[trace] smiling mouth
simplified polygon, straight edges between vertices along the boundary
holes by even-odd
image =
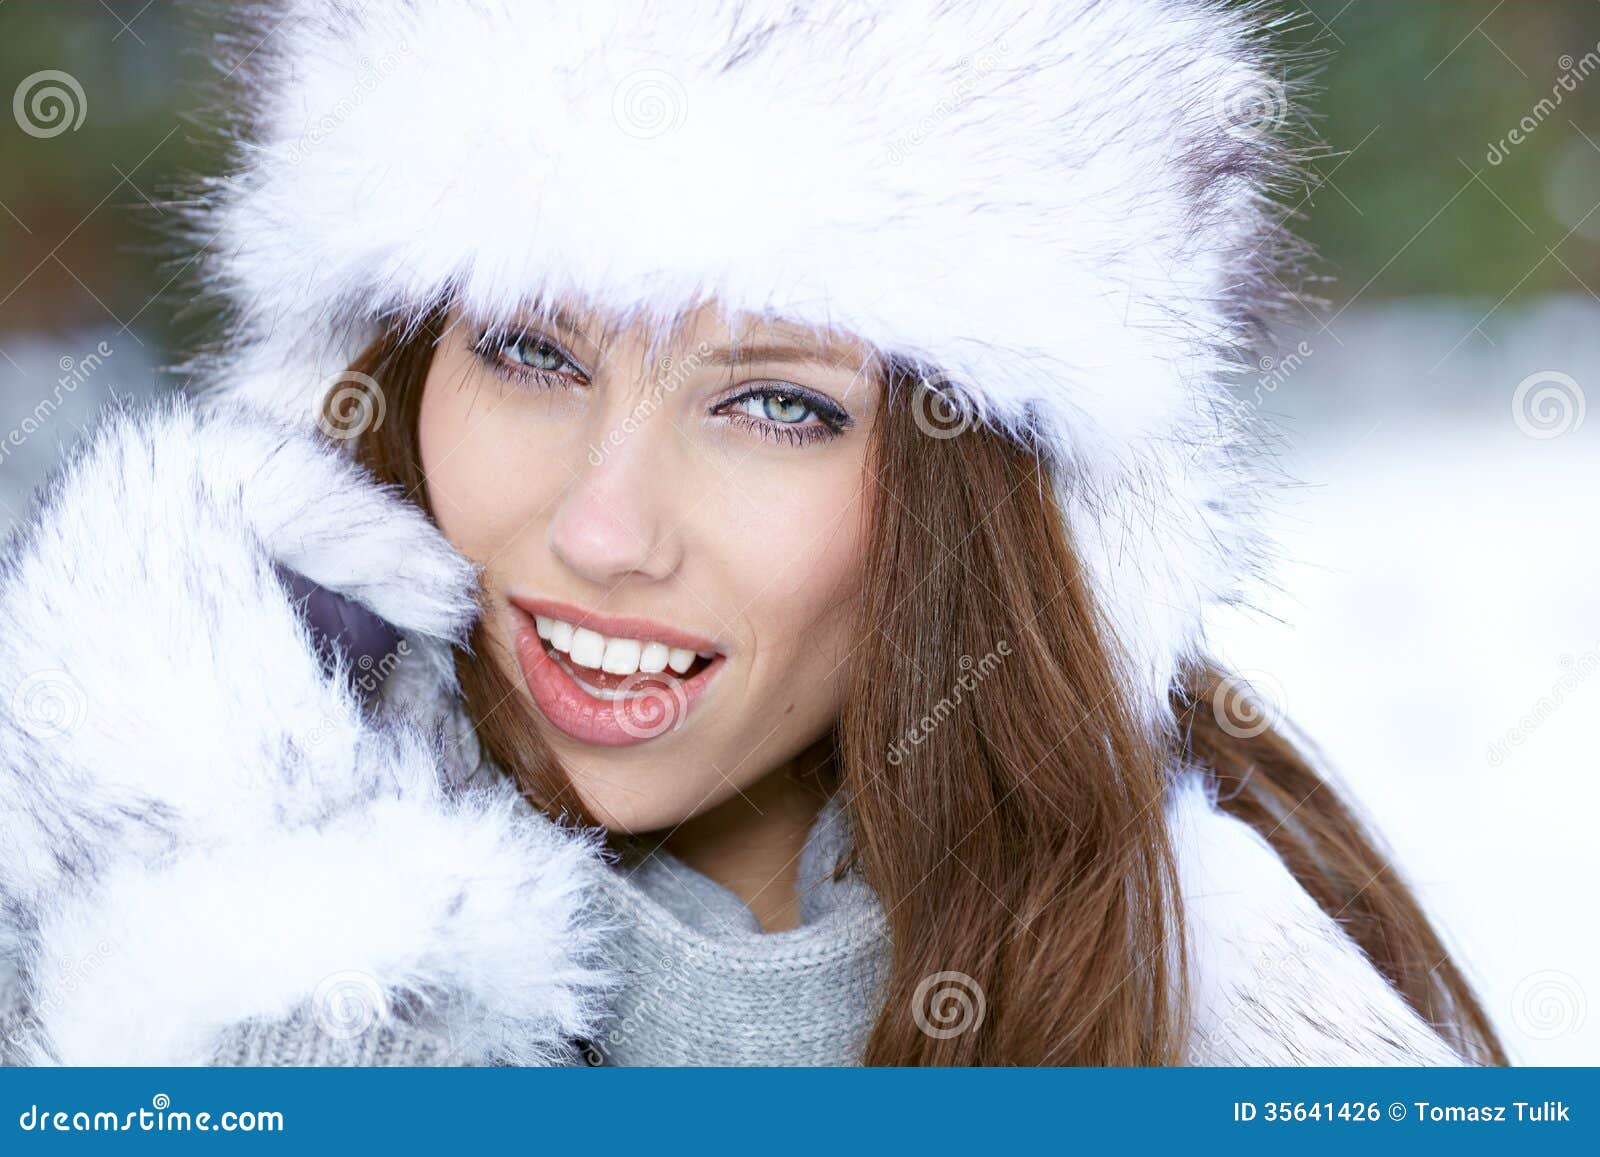
[[[569,737],[598,746],[629,746],[677,731],[724,663],[726,657],[706,640],[638,619],[603,619],[560,604],[512,599],[512,606],[519,619],[515,648],[530,694],[549,722]],[[595,629],[605,625],[611,634]]]
[[[600,698],[614,698],[640,682],[638,675],[656,675],[664,684],[691,679],[702,671],[717,657],[716,652],[673,646],[658,640],[646,640],[623,636],[611,637],[558,618],[534,614],[536,632],[552,656],[571,677]]]

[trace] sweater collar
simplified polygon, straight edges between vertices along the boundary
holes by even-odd
[[[605,1063],[615,1065],[834,1065],[855,1063],[877,1011],[878,987],[890,957],[882,909],[870,887],[855,874],[835,881],[832,870],[849,848],[849,823],[837,795],[818,812],[803,846],[799,868],[800,924],[791,930],[763,933],[754,914],[734,892],[700,873],[658,845],[635,849],[611,869],[606,891],[615,926],[608,943],[609,962],[621,978],[607,1022],[592,1044]]]

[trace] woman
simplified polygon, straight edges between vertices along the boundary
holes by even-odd
[[[1230,413],[1222,383],[1270,307],[1284,244],[1265,195],[1286,172],[1280,92],[1245,14],[1208,1],[915,4],[498,5],[301,2],[238,34],[247,96],[236,172],[205,199],[212,280],[235,309],[229,339],[204,366],[203,403],[114,416],[57,481],[6,569],[0,667],[13,690],[0,862],[11,1059],[26,1063],[1504,1064],[1488,1018],[1412,897],[1333,787],[1205,654],[1202,615],[1240,597],[1267,555],[1250,522],[1264,488],[1247,414]]]

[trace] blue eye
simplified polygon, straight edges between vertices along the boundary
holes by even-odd
[[[733,411],[787,425],[804,424],[808,419],[815,419],[819,416],[806,399],[794,394],[770,391],[749,394],[733,403]]]
[[[476,346],[478,354],[500,372],[514,375],[557,376],[587,382],[586,374],[558,344],[536,333],[514,333],[490,331],[481,337]]]
[[[825,395],[785,382],[750,383],[741,393],[717,405],[713,411],[765,438],[784,440],[795,445],[833,438],[854,424],[848,413]]]

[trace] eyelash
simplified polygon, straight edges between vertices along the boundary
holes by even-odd
[[[802,424],[768,422],[743,413],[723,413],[729,421],[772,441],[783,440],[796,447],[835,438],[852,424],[848,415],[828,398],[793,383],[775,383],[769,385],[752,386],[719,403],[711,412],[721,413],[741,402],[753,399],[781,396],[803,403],[816,418],[814,422]]]
[[[774,442],[783,441],[797,447],[835,438],[853,424],[848,414],[829,398],[795,384],[774,382],[770,385],[752,386],[717,404],[711,412],[725,417],[733,424]],[[588,377],[559,344],[536,333],[490,329],[481,333],[473,345],[474,354],[500,377],[515,382],[536,381],[546,386],[567,389],[588,383]],[[741,402],[780,395],[804,403],[817,420],[803,425],[766,421],[747,414],[724,412]],[[572,372],[536,368],[510,360],[506,355],[508,348],[525,343],[558,356]]]
[[[568,388],[589,382],[587,376],[560,345],[536,333],[492,329],[481,333],[474,345],[474,353],[497,374],[511,381],[524,382],[533,379],[545,385],[561,388]],[[510,361],[504,351],[520,344],[530,344],[536,348],[545,349],[559,356],[572,373],[538,368]]]

